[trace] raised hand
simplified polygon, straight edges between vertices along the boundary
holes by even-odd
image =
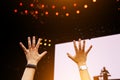
[[[78,46],[77,48],[76,42],[77,41],[73,40],[74,47],[76,54],[73,56],[68,53],[67,54],[70,59],[71,59],[80,66],[83,65],[85,65],[87,60],[87,56],[92,47],[92,44],[85,52],[85,45],[86,41],[84,39],[83,41],[83,45],[81,44],[82,40],[80,38],[78,41]]]
[[[41,59],[47,52],[48,51],[45,51],[40,54],[39,54],[38,50],[40,45],[40,43],[42,39],[40,37],[37,42],[36,44],[36,41],[35,36],[32,37],[32,42],[31,43],[31,39],[29,36],[28,39],[28,48],[25,47],[22,42],[20,42],[20,46],[21,46],[26,56],[27,62],[27,64],[32,64],[37,65],[37,64]]]

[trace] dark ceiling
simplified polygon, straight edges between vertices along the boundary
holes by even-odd
[[[67,41],[74,39],[77,39],[78,37],[85,38],[90,38],[102,36],[114,34],[116,34],[120,32],[119,25],[120,27],[120,10],[118,10],[120,1],[117,2],[116,0],[97,0],[97,2],[95,3],[90,3],[91,0],[87,0],[89,5],[91,6],[87,8],[89,9],[81,9],[81,13],[78,15],[71,11],[70,14],[72,14],[68,17],[67,17],[63,15],[57,17],[57,16],[51,14],[51,15],[41,17],[38,19],[36,19],[30,15],[24,15],[16,14],[12,11],[16,8],[20,9],[19,8],[18,5],[20,1],[21,0],[16,1],[12,1],[8,0],[9,1],[3,2],[1,11],[3,19],[4,20],[0,20],[4,22],[1,23],[6,27],[3,27],[3,31],[5,31],[6,35],[8,35],[8,34],[17,38],[18,37],[23,36],[34,35],[38,35],[42,37],[46,37],[56,40],[54,41],[58,41],[56,43]],[[52,13],[53,11],[51,10],[48,12]],[[6,29],[8,30],[7,33],[6,33]],[[26,8],[26,5],[25,7],[22,8]],[[41,0],[43,1],[45,0]],[[50,9],[49,7],[48,9]],[[58,40],[59,38],[59,42]],[[21,1],[22,3],[22,0]]]
[[[24,55],[21,49],[18,44],[20,40],[21,41],[25,42],[26,44],[27,36],[31,36],[36,35],[34,36],[50,39],[52,40],[52,44],[61,43],[71,41],[74,39],[82,38],[83,39],[89,39],[97,37],[105,36],[109,35],[118,34],[120,33],[120,8],[119,10],[120,5],[120,1],[114,0],[97,0],[97,2],[95,4],[91,3],[90,7],[87,9],[82,8],[81,11],[82,12],[78,15],[71,11],[70,13],[71,15],[67,17],[63,15],[59,16],[51,15],[41,17],[37,19],[30,15],[26,15],[16,14],[13,12],[14,8],[20,8],[16,6],[20,1],[20,0],[3,0],[1,3],[3,3],[0,5],[1,27],[1,33],[2,37],[1,40],[2,46],[1,44],[2,50],[1,55],[3,71],[3,80],[20,80],[20,78],[24,69],[24,66],[20,66],[25,64],[25,60]],[[41,71],[43,72],[40,77],[44,80],[48,80],[45,76],[46,72],[47,73],[51,75],[47,77],[51,80],[53,80],[53,74],[54,54],[54,50],[52,46],[50,49],[51,50],[51,54],[49,54],[45,60],[46,61],[41,61],[40,65],[41,64],[45,66],[46,67],[42,67]],[[51,70],[44,71],[48,68],[49,66]],[[46,62],[50,64],[51,65],[46,65]],[[52,10],[50,10],[50,13],[52,13]],[[21,0],[22,1],[25,1],[25,0]],[[29,0],[26,0],[26,1],[27,2]],[[91,0],[86,0],[89,1]],[[41,0],[43,1],[45,0]]]

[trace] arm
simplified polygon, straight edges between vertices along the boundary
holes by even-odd
[[[33,36],[32,41],[32,43],[30,37],[28,37],[28,49],[24,46],[22,42],[20,42],[20,46],[21,46],[26,56],[27,64],[28,65],[29,64],[37,67],[37,64],[47,52],[47,51],[42,52],[44,53],[39,54],[38,49],[40,45],[40,41],[43,40],[39,38],[36,44],[35,36]],[[35,68],[27,67],[25,69],[22,77],[21,80],[33,80],[34,78],[35,71],[36,69]]]
[[[76,40],[73,41],[74,47],[76,53],[75,56],[72,56],[68,53],[67,52],[68,57],[74,61],[78,66],[80,74],[81,80],[91,80],[90,77],[89,73],[87,69],[83,69],[82,71],[81,67],[84,66],[88,67],[87,66],[86,62],[87,60],[87,56],[92,47],[92,45],[88,48],[89,49],[85,51],[85,40],[83,41],[83,45],[81,45],[81,39],[79,39],[78,44],[78,49],[75,41]]]

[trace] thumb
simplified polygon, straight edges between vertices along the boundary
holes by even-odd
[[[75,61],[73,57],[70,53],[67,53],[67,56],[74,61]]]

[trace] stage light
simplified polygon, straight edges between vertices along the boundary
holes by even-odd
[[[52,5],[52,9],[55,9],[56,6],[54,5]]]
[[[38,11],[36,9],[35,14],[38,14]]]
[[[34,0],[33,3],[29,3],[25,2],[23,5],[23,2],[19,2],[18,4],[20,9],[15,8],[13,11],[15,12],[13,13],[18,13],[18,11],[19,9],[19,13],[22,15],[30,13],[30,15],[37,17],[37,18],[34,19],[39,19],[39,17],[44,16],[49,14],[52,15],[59,16],[57,15],[64,16],[62,15],[69,16],[70,14],[74,16],[72,13],[72,12],[78,14],[80,13],[80,10],[79,11],[77,10],[80,6],[81,8],[80,9],[84,8],[88,8],[88,3],[90,2],[87,3],[83,1],[81,3],[84,4],[86,4],[82,6],[80,3],[79,3],[74,1],[70,3],[69,2],[71,1],[62,1],[64,0],[58,1],[58,0],[54,2],[56,3],[52,3],[50,4],[46,3],[36,0]],[[55,8],[56,12],[51,11],[51,9],[54,10]],[[92,0],[91,2],[96,2],[96,0]],[[66,11],[70,13],[66,13],[63,11]],[[50,10],[51,12],[46,11],[46,10]],[[115,0],[118,1],[120,0]],[[63,4],[60,4],[61,3]],[[68,4],[70,5],[67,5]],[[119,11],[119,8],[118,9]],[[26,9],[28,10],[25,10]],[[70,11],[67,11],[68,10]],[[60,12],[57,12],[58,11]],[[39,15],[41,16],[38,16]]]
[[[48,47],[46,46],[50,47],[52,44],[51,45],[51,40],[46,38],[44,40],[43,38],[40,44],[41,46],[45,46]]]
[[[66,8],[66,6],[63,6],[62,9],[65,10]]]
[[[93,2],[96,2],[96,0],[93,0]]]
[[[66,16],[69,16],[69,13],[66,13]]]
[[[31,2],[30,7],[34,7],[34,4],[32,3]]]
[[[44,39],[45,43],[47,40],[48,39]]]
[[[48,15],[49,13],[50,12],[46,11],[45,14]]]
[[[14,9],[14,12],[17,13],[19,11],[16,9]]]
[[[21,2],[18,4],[21,6],[23,6],[23,3]]]
[[[80,12],[80,10],[77,10],[76,13],[79,14]]]
[[[42,42],[39,44],[42,45]]]
[[[88,5],[86,4],[85,3],[84,8],[88,8]]]
[[[41,8],[44,8],[46,6],[43,4],[42,3]]]
[[[44,46],[48,45],[46,44],[48,43],[44,43]]]
[[[48,42],[51,42],[51,40],[48,40]]]
[[[55,13],[57,17],[59,14],[58,12]]]
[[[78,4],[74,3],[73,6],[76,7],[77,5]]]
[[[24,10],[24,13],[27,14],[28,14],[28,10]]]
[[[49,48],[51,45],[52,44],[48,44]]]

